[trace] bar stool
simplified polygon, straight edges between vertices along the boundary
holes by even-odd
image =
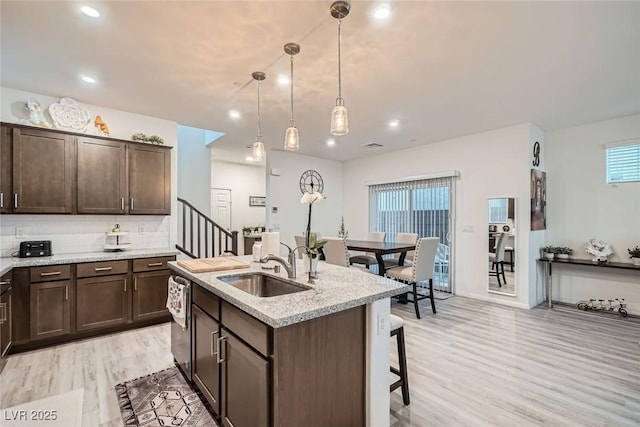
[[[391,314],[390,319],[391,330],[390,335],[392,338],[395,334],[397,338],[397,342],[399,365],[399,369],[390,366],[390,371],[394,374],[399,376],[400,378],[390,386],[390,392],[392,392],[401,386],[401,390],[404,404],[409,406],[410,402],[406,358],[406,352],[404,338],[404,322],[401,317]]]

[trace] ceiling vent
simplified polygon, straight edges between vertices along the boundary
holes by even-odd
[[[369,142],[371,143],[362,144],[361,147],[363,147],[371,149],[375,149],[381,147],[382,147],[382,145],[378,143],[374,142]]]

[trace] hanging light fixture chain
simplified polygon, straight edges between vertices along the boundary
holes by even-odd
[[[338,19],[338,85],[339,93],[338,100],[342,100],[341,91],[341,19]]]
[[[258,106],[257,111],[258,131],[258,138],[260,141],[261,137],[261,129],[260,110],[260,81],[257,82],[258,96]]]
[[[291,75],[290,82],[290,89],[291,95],[290,100],[291,114],[290,121],[293,122],[294,120],[294,116],[293,95],[293,56],[290,56],[290,71]]]

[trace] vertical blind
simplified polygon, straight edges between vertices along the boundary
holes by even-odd
[[[442,244],[447,244],[448,240],[450,213],[450,203],[452,177],[370,185],[369,189],[370,193],[370,231],[386,231],[386,241],[394,241],[396,233],[405,232],[415,232],[421,237],[439,237]]]
[[[638,144],[610,147],[606,149],[607,179],[607,183],[636,182],[640,182],[640,140]]]

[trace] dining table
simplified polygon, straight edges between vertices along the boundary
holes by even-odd
[[[374,254],[378,263],[378,274],[383,277],[385,273],[385,267],[383,255],[400,253],[398,263],[401,267],[404,263],[407,252],[415,250],[416,243],[377,242],[373,241],[356,240],[348,239],[346,241],[347,249],[351,250],[368,252]]]

